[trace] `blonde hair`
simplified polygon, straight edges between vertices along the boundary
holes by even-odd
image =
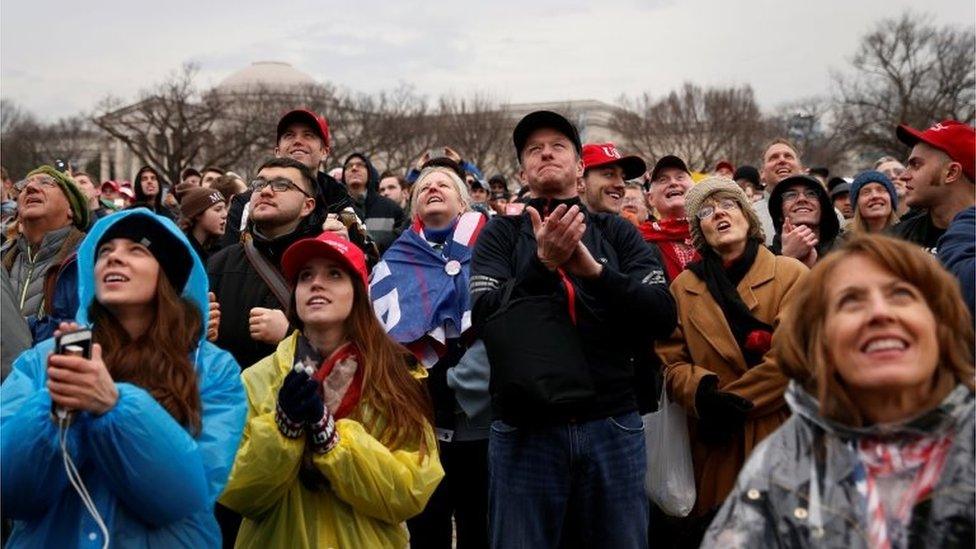
[[[942,268],[934,257],[917,246],[888,236],[873,234],[856,234],[839,249],[826,256],[814,266],[789,308],[777,332],[776,350],[778,354],[780,367],[786,376],[797,381],[820,401],[820,413],[825,417],[852,425],[861,425],[863,419],[845,385],[829,358],[828,344],[824,335],[828,305],[828,293],[834,271],[839,265],[855,256],[864,257],[917,288],[935,317],[939,357],[936,374],[946,374],[973,390],[974,386],[974,334],[972,317],[962,297],[958,281]]]
[[[851,222],[849,230],[854,233],[870,233],[870,231],[865,220],[861,215],[858,207],[854,204],[854,216]],[[882,231],[895,224],[898,220],[898,215],[894,208],[892,208],[887,217],[884,226],[881,230]]]
[[[418,204],[416,198],[419,193],[422,181],[434,173],[441,173],[447,175],[455,185],[461,205],[461,211],[464,212],[470,211],[470,207],[471,201],[466,184],[454,171],[449,168],[438,166],[432,166],[423,169],[411,188],[410,199],[410,217],[412,220],[419,216],[417,209]]]

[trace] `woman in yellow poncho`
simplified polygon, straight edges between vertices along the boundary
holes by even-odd
[[[248,419],[227,487],[219,501],[244,516],[235,547],[404,547],[408,540],[403,521],[421,512],[443,475],[430,422],[431,406],[424,386],[411,371],[407,353],[387,336],[372,311],[368,297],[365,259],[357,247],[329,232],[294,243],[282,257],[282,272],[293,285],[290,319],[299,329],[279,344],[275,353],[244,371],[243,378],[248,398]]]

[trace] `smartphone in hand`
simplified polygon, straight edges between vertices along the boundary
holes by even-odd
[[[91,358],[92,340],[92,335],[91,330],[85,329],[80,330],[60,335],[55,342],[55,354],[74,356],[79,356],[89,359]],[[71,411],[63,409],[52,402],[52,415],[57,419],[65,418],[70,419]]]

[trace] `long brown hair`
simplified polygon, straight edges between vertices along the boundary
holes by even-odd
[[[834,269],[853,256],[862,256],[874,262],[895,276],[915,286],[922,295],[937,321],[936,334],[939,350],[938,376],[945,374],[974,390],[974,334],[972,318],[963,300],[958,281],[941,267],[933,256],[913,244],[882,235],[857,233],[838,250],[828,255],[811,270],[778,330],[776,342],[780,366],[786,376],[796,380],[819,399],[822,416],[858,426],[863,421],[853,399],[830,360],[824,333],[828,306],[828,294]]]
[[[202,408],[196,370],[188,355],[197,348],[201,327],[201,313],[195,305],[178,295],[161,268],[156,288],[152,320],[146,332],[135,339],[131,338],[111,312],[95,299],[88,308],[89,319],[94,323],[93,338],[103,348],[103,359],[113,379],[134,384],[148,391],[173,418],[196,434],[200,433]]]
[[[426,427],[433,424],[433,409],[429,394],[424,384],[412,375],[411,366],[416,362],[409,351],[390,338],[379,322],[372,307],[366,287],[361,283],[357,275],[350,273],[354,293],[351,311],[344,324],[346,338],[357,346],[363,358],[362,398],[378,413],[383,426],[378,440],[392,449],[400,448],[414,441],[419,441],[420,456],[426,455],[427,449]],[[289,308],[288,317],[292,325],[304,331],[304,324],[297,315],[296,298],[293,290]],[[352,415],[360,420],[378,418],[364,418],[356,412]]]

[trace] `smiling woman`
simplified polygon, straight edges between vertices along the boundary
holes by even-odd
[[[818,539],[821,546],[916,547],[970,547],[974,541],[974,397],[974,339],[971,319],[954,280],[931,256],[916,246],[887,236],[856,236],[814,268],[783,325],[777,346],[783,371],[792,379],[786,397],[794,415],[751,457],[737,483],[738,493],[729,498],[709,531],[704,546],[778,546],[796,539]]]

